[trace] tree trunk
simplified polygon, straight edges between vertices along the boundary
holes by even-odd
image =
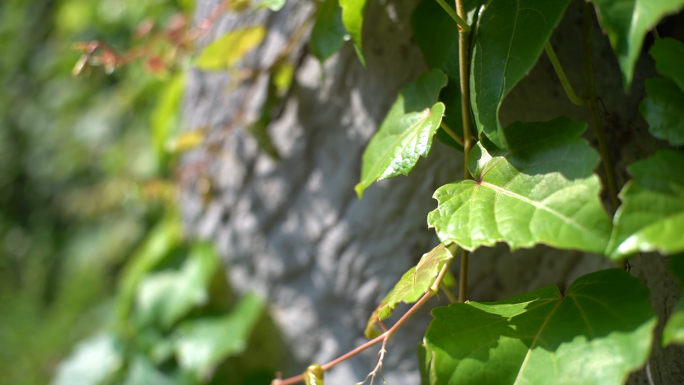
[[[359,179],[362,151],[402,87],[426,69],[420,52],[412,42],[410,15],[417,1],[368,1],[363,36],[367,69],[361,67],[350,41],[322,66],[306,49],[309,27],[288,57],[296,67],[294,83],[283,104],[281,113],[267,129],[281,159],[275,162],[243,128],[257,116],[266,91],[265,76],[236,86],[229,73],[205,73],[195,70],[189,73],[184,106],[186,128],[208,127],[207,147],[184,156],[181,177],[184,223],[189,234],[212,240],[225,263],[230,283],[240,292],[256,291],[271,304],[270,312],[291,354],[292,362],[281,368],[285,377],[300,373],[311,362],[325,363],[364,342],[363,331],[373,309],[406,270],[438,242],[433,230],[427,229],[426,216],[438,204],[430,197],[440,185],[462,178],[463,155],[436,140],[429,158],[420,160],[410,175],[373,184],[358,201],[353,188]],[[476,251],[469,261],[469,299],[479,301],[498,300],[554,283],[564,290],[579,275],[615,266],[604,257],[575,251],[561,251],[542,246],[511,253],[505,245]],[[594,40],[597,91],[606,107],[609,141],[620,187],[629,179],[624,167],[664,145],[650,136],[637,107],[644,95],[643,79],[655,74],[652,62],[644,55],[639,61],[632,89],[627,96],[622,90],[620,72],[606,37],[596,25]],[[549,120],[563,114],[590,123],[587,109],[570,104],[545,55],[504,101],[500,114],[503,126],[516,120],[531,121]],[[205,43],[240,25],[262,24],[269,28],[265,43],[243,60],[244,68],[267,68],[299,27],[310,20],[316,5],[306,0],[290,0],[281,11],[222,16],[214,25]],[[383,375],[389,384],[419,384],[416,348],[431,318],[425,308],[397,333],[388,346]],[[660,318],[656,340],[680,293],[676,283],[667,272],[668,258],[653,254],[631,258],[632,270],[651,290],[651,303]],[[583,89],[582,61],[581,2],[572,2],[551,41],[577,93]],[[655,384],[684,384],[684,354],[679,347],[660,348],[657,340],[649,367]],[[361,381],[375,365],[378,346],[327,371],[326,384],[348,384]],[[198,0],[196,21],[203,19],[217,4],[218,0]],[[632,374],[629,383],[647,384],[646,369]],[[198,180],[210,183],[210,195],[198,193]],[[426,309],[447,303],[442,296],[427,303]],[[594,144],[592,126],[584,136]],[[408,308],[400,305],[398,315]],[[453,264],[456,277],[459,263]]]

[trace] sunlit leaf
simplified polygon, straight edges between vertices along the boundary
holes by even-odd
[[[209,299],[208,286],[219,265],[218,259],[210,245],[203,243],[198,243],[192,247],[188,256],[180,270],[165,270],[149,274],[141,283],[136,297],[136,316],[141,324],[151,324],[158,325],[165,329],[169,328],[192,309],[206,304]]]
[[[478,143],[469,154],[468,167],[475,180],[463,180],[440,187],[434,194],[439,203],[437,209],[428,214],[428,224],[435,228],[441,241],[447,244],[453,242],[470,251],[482,246],[492,246],[498,242],[505,242],[513,249],[524,247],[528,248],[540,243],[563,249],[572,249],[604,253],[610,235],[611,223],[599,200],[600,181],[593,171],[599,160],[598,154],[579,136],[586,128],[585,123],[572,121],[561,117],[549,122],[529,123],[516,122],[506,128],[510,151],[500,150],[486,140]]]
[[[329,57],[340,49],[344,42],[344,38],[347,33],[342,22],[342,10],[338,3],[338,0],[325,0],[319,4],[314,25],[311,32],[311,36],[309,42],[309,51],[323,63]]]
[[[362,34],[363,16],[366,4],[366,0],[339,0],[339,4],[342,9],[342,14],[341,16],[343,25],[350,35],[352,39],[358,57],[363,66],[365,67],[365,60],[362,51]]]
[[[638,279],[619,269],[610,269],[589,274],[578,278],[562,297],[557,287],[549,286],[504,300],[490,303],[456,303],[432,310],[433,318],[425,336],[428,353],[432,354],[430,374],[433,385],[452,384],[505,385],[510,384],[540,384],[615,385],[624,384],[630,372],[644,365],[649,355],[652,339],[652,332],[657,322],[654,312],[649,306],[649,292]]]
[[[293,79],[294,71],[294,66],[286,62],[278,66],[277,66],[272,74],[272,79],[271,81],[275,87],[275,91],[277,96],[282,98],[289,89],[291,85]]]
[[[165,146],[166,150],[170,153],[178,153],[190,150],[195,148],[201,145],[204,141],[205,134],[204,130],[197,130],[191,130],[185,131],[167,140]]]
[[[265,36],[265,30],[263,26],[251,26],[236,29],[217,39],[211,43],[204,49],[195,62],[195,66],[200,69],[209,71],[224,70],[232,66],[240,60],[245,54],[259,45],[263,40]]]
[[[598,19],[601,26],[608,35],[611,45],[617,57],[622,73],[623,83],[626,90],[629,86],[633,75],[634,66],[640,53],[644,37],[647,32],[655,27],[664,16],[675,13],[684,6],[684,0],[619,0],[590,0],[596,7]]]
[[[656,40],[656,41],[649,51],[649,53],[655,61],[657,71],[661,74],[675,81],[680,89],[684,91],[684,68],[682,68],[682,63],[684,63],[684,43],[681,42],[672,38],[664,38]]]
[[[422,256],[418,264],[407,271],[394,287],[380,303],[371,316],[368,321],[365,332],[366,338],[372,338],[378,334],[375,328],[377,319],[382,320],[390,316],[392,311],[399,302],[409,303],[413,303],[420,299],[430,288],[435,281],[444,263],[454,257],[444,245],[440,244],[427,253]]]
[[[116,372],[122,368],[124,362],[122,351],[117,340],[113,336],[106,334],[99,334],[91,338],[80,343],[75,347],[75,351],[64,361],[58,366],[57,371],[52,383],[54,385],[100,385],[112,377]]]
[[[677,280],[682,294],[667,322],[663,332],[662,341],[662,345],[666,346],[672,343],[680,344],[684,344],[684,254],[680,254],[671,257],[670,264],[670,270]]]
[[[176,75],[166,83],[163,90],[159,94],[159,98],[152,112],[150,125],[155,149],[161,167],[166,157],[165,144],[174,133],[178,130],[180,121],[180,105],[184,91],[185,79],[185,75]]]
[[[667,255],[684,251],[684,238],[681,233],[684,228],[684,154],[669,150],[661,150],[650,158],[633,163],[627,168],[633,179],[627,183],[620,193],[622,203],[616,213],[614,220],[614,227],[608,252],[612,259],[618,259],[639,252],[657,251]]]
[[[499,122],[498,115],[500,106],[504,98],[535,64],[553,30],[561,18],[570,0],[549,1],[545,0],[491,0],[480,13],[474,33],[471,67],[471,100],[478,133],[484,133],[499,149],[507,149],[508,145],[504,131]]]
[[[323,385],[324,372],[319,364],[311,364],[302,375],[302,379],[305,385]]]
[[[644,118],[649,124],[649,132],[657,138],[669,141],[674,146],[684,145],[684,91],[678,87],[676,83],[669,79],[662,77],[656,77],[654,78],[646,79],[645,84],[648,96],[641,102],[639,109]]]
[[[407,84],[400,93],[375,135],[371,139],[363,154],[363,161],[360,182],[354,187],[360,199],[363,191],[375,181],[389,178],[400,175],[408,175],[417,162],[420,156],[426,157],[430,152],[433,137],[440,124],[445,106],[441,103],[436,103],[439,92],[446,84],[447,76],[437,69],[430,72],[422,75],[414,82]]]
[[[250,294],[242,297],[228,315],[220,317],[199,319],[187,321],[178,326],[175,338],[175,348],[179,365],[182,369],[196,374],[198,378],[202,378],[218,364],[227,358],[241,353],[246,349],[249,338],[255,325],[263,313],[263,302],[255,295]]]

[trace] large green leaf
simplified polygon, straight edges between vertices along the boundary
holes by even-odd
[[[208,286],[219,265],[218,259],[210,245],[205,243],[199,243],[194,245],[180,270],[166,270],[150,274],[142,281],[138,290],[136,302],[136,314],[138,321],[142,324],[151,324],[158,325],[165,329],[169,328],[195,307],[205,305],[209,299]]]
[[[640,52],[645,34],[657,25],[661,18],[669,14],[675,13],[684,6],[684,0],[591,0],[596,7],[599,23],[608,36],[619,63],[622,73],[624,87],[627,89],[632,79],[634,67]]]
[[[682,63],[684,63],[684,43],[671,38],[661,38],[663,39],[658,39],[648,52],[655,60],[657,72],[675,81],[680,89],[684,91],[684,70],[682,67]]]
[[[212,42],[202,51],[195,62],[195,66],[202,70],[213,71],[224,70],[232,66],[244,56],[249,51],[261,44],[266,32],[263,26],[251,26],[247,27],[243,27],[233,30]]]
[[[669,141],[674,146],[678,146],[684,144],[684,91],[678,87],[676,83],[669,79],[662,77],[656,77],[645,80],[646,91],[648,96],[640,103],[639,110],[645,119],[649,124],[649,132],[657,138]]]
[[[670,270],[677,280],[682,294],[680,299],[675,306],[673,312],[668,320],[663,332],[662,342],[664,347],[671,343],[684,344],[684,254],[680,254],[671,257],[670,264]]]
[[[627,168],[633,179],[626,184],[620,194],[622,204],[615,214],[613,231],[608,249],[611,258],[618,259],[639,252],[659,251],[664,254],[672,254],[684,251],[684,238],[681,233],[684,228],[684,154],[669,150],[661,150],[650,158],[634,163]]]
[[[341,8],[338,4],[338,0],[325,0],[319,4],[314,25],[311,32],[311,36],[309,42],[309,51],[323,63],[329,57],[340,49],[344,42],[344,38],[347,33],[342,22],[342,12]]]
[[[453,242],[470,251],[482,246],[491,246],[498,242],[507,242],[512,249],[543,243],[557,248],[582,250],[599,253],[604,253],[610,235],[611,223],[599,200],[600,181],[593,171],[599,160],[597,153],[579,136],[586,128],[586,124],[561,117],[549,122],[531,123],[516,122],[505,128],[511,149],[507,151],[500,150],[485,139],[474,147],[468,159],[468,167],[475,180],[465,180],[451,183],[441,187],[433,194],[439,203],[438,208],[428,215],[428,225],[436,228],[438,237],[446,244]]]
[[[363,66],[365,67],[365,60],[362,51],[362,35],[363,15],[366,4],[366,0],[339,0],[339,4],[342,9],[342,23],[351,36],[357,55]]]
[[[471,66],[471,99],[478,133],[483,133],[498,147],[502,149],[508,148],[508,143],[498,119],[499,108],[505,96],[526,74],[534,66],[554,28],[562,16],[570,0],[519,0],[515,1],[505,0],[491,0],[480,13],[475,30]]]
[[[424,337],[428,351],[432,356],[430,374],[433,384],[472,384],[485,385],[528,384],[551,385],[556,384],[599,385],[624,384],[629,373],[645,363],[649,354],[652,338],[652,331],[658,321],[648,302],[649,292],[638,279],[619,269],[610,269],[589,274],[578,278],[562,296],[556,286],[549,286],[504,300],[490,303],[456,303],[432,310],[434,318]]]
[[[422,75],[414,82],[407,84],[398,96],[377,132],[371,139],[363,154],[363,161],[360,182],[354,187],[360,199],[363,191],[375,181],[389,178],[400,175],[408,175],[417,162],[420,156],[426,157],[430,152],[433,137],[440,124],[444,110],[444,105],[436,102],[440,91],[445,85],[447,81],[446,75],[437,69]]]
[[[255,325],[262,315],[264,306],[258,296],[251,294],[243,296],[228,315],[215,318],[202,318],[184,322],[177,329],[175,336],[175,348],[179,366],[184,370],[194,373],[199,378],[205,377],[218,364],[227,358],[241,353],[246,349],[249,338]]]
[[[423,255],[417,265],[408,270],[394,287],[380,303],[371,316],[368,321],[365,333],[366,337],[370,339],[377,335],[375,326],[377,319],[382,320],[388,317],[399,302],[409,303],[413,303],[420,299],[430,288],[433,284],[444,264],[453,257],[449,251],[443,244],[439,244],[429,252]]]

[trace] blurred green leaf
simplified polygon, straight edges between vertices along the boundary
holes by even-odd
[[[657,251],[664,254],[674,254],[684,251],[684,239],[681,235],[684,228],[684,154],[669,150],[660,150],[652,157],[631,164],[627,169],[633,178],[623,188],[619,195],[622,203],[615,215],[613,230],[607,252],[612,259],[624,258],[637,252]]]
[[[113,336],[106,334],[99,334],[78,344],[72,354],[58,366],[57,371],[52,383],[54,385],[101,385],[113,377],[123,366],[124,360],[121,349],[117,346],[118,342]]]
[[[278,11],[283,8],[283,6],[286,4],[286,0],[262,0],[257,3],[257,7],[264,7],[269,9],[273,11]]]
[[[474,179],[454,182],[438,188],[434,195],[439,207],[428,214],[428,225],[435,228],[441,241],[448,244],[454,242],[463,248],[472,251],[481,246],[492,246],[499,242],[506,242],[512,250],[522,247],[528,248],[543,243],[557,248],[582,250],[598,253],[604,252],[610,236],[611,224],[599,198],[600,181],[593,171],[599,160],[598,154],[580,136],[587,124],[562,117],[548,122],[526,123],[516,122],[506,128],[510,150],[504,152],[486,140],[478,142],[469,154],[468,167]]]
[[[127,374],[125,379],[122,385],[177,385],[178,383],[175,379],[159,371],[146,357],[138,355],[133,358],[131,363],[129,363]]]
[[[204,243],[198,243],[193,245],[187,258],[179,270],[165,270],[148,274],[141,282],[137,291],[135,317],[143,325],[153,324],[158,325],[167,330],[194,308],[207,304],[209,300],[208,288],[211,280],[220,265],[211,245]]]
[[[338,0],[324,0],[319,3],[314,24],[309,42],[309,49],[313,55],[323,62],[334,53],[340,50],[344,42],[344,38],[347,33],[342,22],[342,10],[338,3]]]
[[[360,181],[354,188],[360,199],[364,190],[374,182],[400,175],[408,175],[417,162],[420,156],[425,157],[429,154],[433,137],[439,126],[444,112],[444,104],[436,103],[440,90],[446,85],[447,79],[444,73],[439,70],[433,70],[419,76],[415,81],[407,84],[397,97],[378,130],[372,138],[364,151]]]
[[[490,0],[480,13],[474,32],[471,66],[471,101],[478,133],[484,133],[492,143],[501,149],[507,149],[509,145],[498,118],[500,105],[505,97],[536,63],[553,30],[563,15],[570,0],[525,0],[513,2],[509,0]]]
[[[167,82],[160,94],[151,116],[151,126],[154,145],[160,165],[162,166],[166,157],[166,142],[178,131],[180,122],[180,105],[184,91],[185,77],[182,73],[175,76]]]
[[[649,52],[655,61],[657,71],[661,74],[675,81],[681,90],[684,91],[684,69],[681,67],[684,62],[684,43],[672,38],[663,38],[655,41]]]
[[[678,87],[676,83],[669,79],[662,77],[656,77],[654,78],[646,79],[645,84],[648,96],[641,102],[639,109],[644,118],[649,124],[649,132],[657,138],[669,141],[672,146],[679,146],[684,144],[684,91]]]
[[[634,66],[640,53],[645,34],[656,26],[663,17],[678,12],[684,5],[684,0],[660,0],[654,1],[632,0],[590,0],[596,7],[598,19],[601,26],[608,35],[611,45],[621,67],[624,88],[628,89],[632,79]]]
[[[454,257],[443,244],[439,244],[429,252],[424,254],[417,265],[408,270],[380,303],[369,318],[364,334],[369,340],[379,335],[375,327],[377,320],[383,320],[390,316],[392,311],[400,301],[409,304],[418,301],[430,288],[434,283],[441,269],[445,263]]]
[[[180,369],[194,373],[198,378],[202,378],[218,364],[228,357],[242,353],[247,348],[247,342],[254,327],[262,315],[264,305],[257,295],[249,294],[242,297],[228,315],[220,317],[206,318],[185,321],[176,329],[175,338],[175,348]]]
[[[556,286],[549,286],[504,300],[490,303],[454,303],[449,306],[432,309],[433,319],[425,335],[428,352],[432,357],[429,373],[432,385],[463,383],[483,385],[524,384],[605,384],[624,384],[630,372],[644,365],[650,353],[653,330],[657,322],[654,312],[649,306],[649,292],[638,279],[619,269],[611,269],[588,274],[574,281],[563,297]]]
[[[236,63],[248,52],[262,43],[266,32],[263,26],[250,26],[235,29],[212,42],[200,53],[194,64],[199,69],[209,71],[216,71],[228,69]]]
[[[362,51],[362,29],[364,12],[366,4],[366,0],[339,0],[339,4],[342,9],[342,14],[341,16],[343,25],[348,32],[354,44],[355,50],[360,61],[365,68],[365,60]]]
[[[662,337],[662,344],[664,347],[672,343],[680,344],[684,344],[684,254],[679,254],[671,257],[669,266],[671,272],[677,280],[682,293],[680,299],[675,306],[665,326]]]

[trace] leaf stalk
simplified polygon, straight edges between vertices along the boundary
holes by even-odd
[[[459,32],[468,34],[467,33],[471,31],[471,28],[464,19],[465,19],[465,14],[460,12],[458,14],[443,0],[436,0],[437,2],[447,13],[457,24],[459,28]]]
[[[548,41],[544,47],[546,53],[551,62],[554,69],[557,75],[566,94],[572,103],[579,106],[585,105],[585,100],[580,97],[576,95],[566,76],[564,71],[560,64],[554,51],[550,43]]]

